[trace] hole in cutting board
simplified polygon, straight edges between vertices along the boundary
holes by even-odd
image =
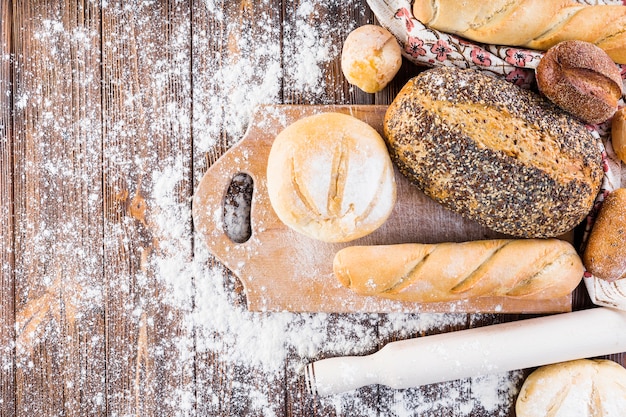
[[[251,221],[250,217],[252,196],[254,187],[253,180],[251,176],[245,173],[238,173],[232,179],[227,190],[224,200],[223,219],[224,231],[230,240],[236,243],[244,243],[250,239],[252,233],[251,228]]]

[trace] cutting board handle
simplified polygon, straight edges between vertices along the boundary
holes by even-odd
[[[229,255],[233,248],[245,247],[250,238],[243,242],[235,242],[228,236],[224,213],[224,206],[229,188],[236,175],[241,174],[247,175],[252,179],[253,193],[250,218],[252,235],[256,229],[251,220],[254,216],[252,212],[255,208],[254,198],[263,192],[266,161],[269,150],[265,139],[266,133],[263,129],[265,111],[260,111],[255,112],[248,128],[242,139],[221,156],[207,171],[201,180],[193,199],[193,215],[196,229],[202,235],[210,239],[208,243],[212,253],[230,268],[233,261],[233,256]]]
[[[308,107],[284,105],[265,105],[258,108],[254,113],[247,130],[242,139],[217,160],[206,172],[199,185],[193,201],[193,207],[195,226],[201,235],[210,237],[208,244],[213,254],[230,269],[236,271],[238,265],[250,255],[242,257],[242,252],[257,244],[249,242],[255,240],[255,234],[261,232],[265,233],[284,228],[271,208],[267,197],[266,180],[266,167],[270,149],[276,134],[290,124],[302,117],[316,113],[337,111],[350,114],[368,123],[382,134],[383,117],[386,106],[335,106],[335,105]],[[234,177],[240,173],[249,175],[252,179],[253,185],[250,219],[252,235],[246,242],[237,243],[227,236],[224,220],[224,205],[228,189]],[[303,114],[303,108],[311,112]]]

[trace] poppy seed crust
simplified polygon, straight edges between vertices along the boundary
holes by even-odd
[[[581,222],[591,209],[603,178],[602,159],[598,141],[585,126],[539,95],[519,88],[503,80],[472,70],[438,68],[425,71],[408,82],[387,110],[384,124],[385,136],[393,159],[403,174],[429,196],[446,207],[495,231],[518,237],[553,237],[568,232]]]

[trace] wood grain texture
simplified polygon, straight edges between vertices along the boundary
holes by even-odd
[[[104,327],[100,279],[102,268],[102,214],[99,195],[101,177],[100,162],[101,158],[99,64],[99,7],[89,2],[18,2],[13,2],[14,110],[14,153],[15,279],[16,338],[15,347],[16,415],[77,415],[104,412],[105,383]]]
[[[14,253],[13,192],[13,173],[12,94],[12,67],[11,62],[12,10],[9,2],[0,2],[0,21],[2,25],[0,29],[0,369],[0,415],[12,415],[15,411],[15,371],[13,342],[15,337],[14,329],[15,317],[15,298],[13,282],[13,273],[15,264]]]
[[[191,256],[191,218],[185,227],[189,238],[178,241],[177,246],[167,245],[174,230],[164,230],[160,216],[164,216],[158,198],[157,182],[166,174],[170,181],[163,197],[178,202],[186,202],[192,194],[190,178],[191,160],[190,110],[191,106],[190,49],[191,45],[190,8],[186,2],[123,2],[110,2],[102,11],[103,125],[104,277],[106,288],[106,379],[109,392],[107,399],[107,413],[114,415],[175,415],[178,411],[194,406],[185,398],[177,398],[176,391],[185,392],[193,380],[193,362],[182,360],[190,347],[179,341],[188,331],[180,313],[164,303],[161,295],[167,291],[159,276],[155,258],[168,259],[178,257],[183,260]]]
[[[375,386],[362,388],[349,396],[323,400],[308,396],[300,368],[310,361],[341,354],[369,354],[388,342],[518,319],[519,315],[451,314],[445,323],[427,314],[289,314],[291,336],[299,338],[298,327],[316,326],[316,351],[301,351],[290,346],[286,359],[270,371],[252,359],[260,348],[254,339],[234,340],[240,332],[189,320],[193,315],[212,311],[201,290],[212,287],[227,294],[228,312],[249,326],[282,320],[284,313],[249,313],[241,282],[211,256],[201,270],[181,271],[193,258],[204,259],[203,243],[192,239],[191,198],[205,172],[243,137],[254,100],[282,104],[389,104],[406,80],[423,69],[406,63],[388,89],[371,96],[348,85],[340,72],[339,55],[342,41],[353,28],[376,20],[363,0],[315,2],[304,0],[172,0],[168,1],[0,0],[0,412],[1,416],[230,416],[234,415],[308,417],[399,415],[418,410],[421,416],[459,415],[477,397],[478,381],[460,381],[400,391]],[[502,410],[473,409],[474,416],[514,416],[512,401]],[[574,309],[591,307],[583,286],[574,295]],[[163,278],[180,279],[176,303],[170,303],[172,284]],[[625,365],[624,353],[609,357]],[[207,279],[218,281],[215,286],[205,286]],[[172,214],[183,222],[170,222]],[[301,65],[308,60],[321,65]]]
[[[280,64],[282,45],[282,19],[280,1],[242,0],[215,3],[215,10],[205,7],[204,1],[193,1],[193,32],[192,61],[193,86],[194,190],[209,165],[213,164],[235,143],[239,141],[247,128],[249,111],[259,100],[279,100],[280,87],[270,84]],[[254,404],[259,401],[266,401],[266,413],[284,415],[286,394],[282,370],[268,377],[256,364],[236,363],[220,356],[219,351],[200,349],[196,353],[197,415],[241,415],[262,417],[264,411]],[[229,293],[242,295],[233,297],[236,309],[245,309],[245,300],[241,291],[241,284],[228,270],[218,266],[216,260],[210,260],[210,267],[223,270],[223,286]],[[205,337],[213,339],[209,344],[219,346],[220,351],[234,350],[233,342],[228,341],[229,335],[198,331],[196,346],[206,345]],[[219,104],[215,102],[215,97],[223,97]],[[201,298],[197,298],[197,305],[206,301]],[[195,245],[204,245],[199,239]],[[208,279],[199,275],[198,280]],[[259,68],[267,69],[264,74]],[[244,95],[249,101],[241,100]]]

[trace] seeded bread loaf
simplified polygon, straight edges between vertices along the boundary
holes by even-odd
[[[568,232],[581,222],[591,209],[603,178],[602,160],[598,142],[583,124],[539,95],[519,88],[505,81],[476,71],[442,67],[425,71],[408,82],[396,97],[386,112],[384,124],[385,136],[393,159],[402,173],[429,196],[446,207],[495,231],[518,237],[553,237]]]

